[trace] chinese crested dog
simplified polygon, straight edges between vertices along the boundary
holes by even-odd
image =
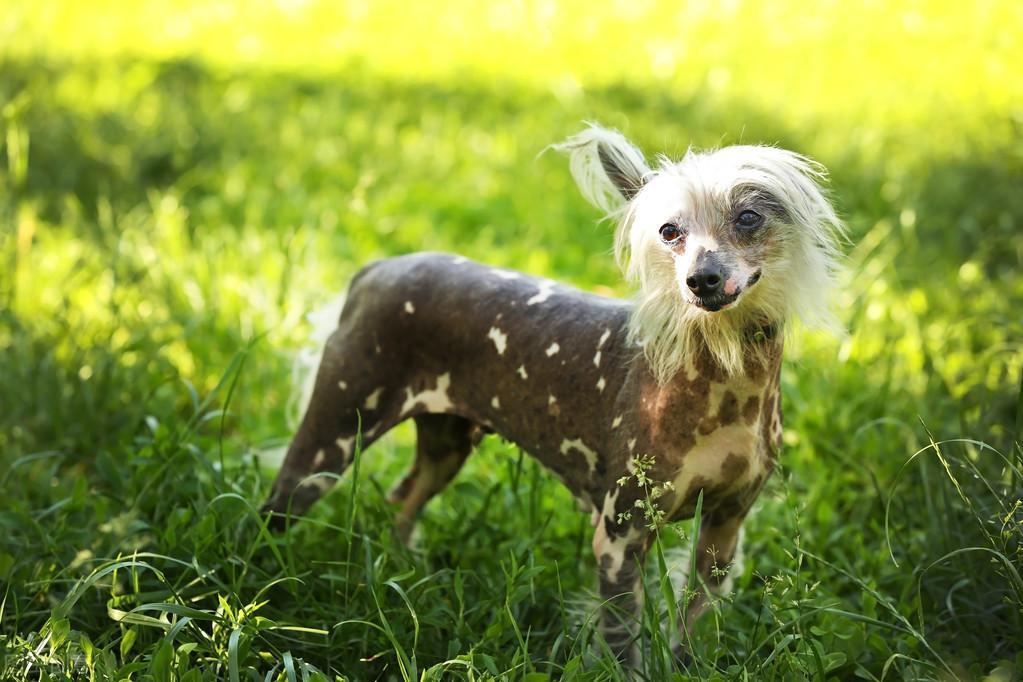
[[[703,587],[687,608],[684,629],[708,606],[708,592],[721,592],[737,549],[741,526],[776,462],[783,433],[779,386],[784,330],[794,316],[815,325],[833,325],[826,302],[833,283],[842,226],[821,188],[824,169],[801,155],[769,146],[733,146],[648,165],[644,155],[618,132],[592,126],[557,147],[570,155],[572,172],[586,198],[617,221],[614,252],[627,278],[639,286],[631,302],[593,295],[544,279],[446,254],[426,253],[392,258],[367,265],[353,278],[336,329],[326,342],[308,407],[263,509],[277,526],[290,514],[303,514],[335,481],[316,472],[342,473],[352,461],[358,437],[365,449],[402,420],[415,420],[418,446],[412,467],[389,495],[398,506],[397,530],[406,539],[419,512],[456,474],[483,435],[492,431],[519,445],[555,474],[592,514],[600,597],[617,605],[600,616],[604,639],[621,658],[628,658],[639,612],[640,568],[659,524],[691,518],[703,499],[695,562]]]

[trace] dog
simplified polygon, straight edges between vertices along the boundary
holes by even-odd
[[[725,585],[745,518],[775,465],[781,444],[780,372],[784,335],[794,317],[814,325],[835,326],[827,301],[836,277],[843,228],[823,189],[824,167],[801,155],[770,146],[732,146],[705,152],[688,151],[678,163],[661,156],[653,168],[638,148],[617,132],[592,125],[555,148],[569,154],[571,171],[586,198],[616,221],[615,255],[627,279],[639,285],[635,300],[626,301],[585,293],[552,281],[446,254],[424,253],[390,258],[366,266],[352,279],[336,329],[326,342],[308,406],[263,508],[275,525],[304,512],[335,483],[335,476],[309,477],[319,472],[342,473],[353,460],[358,438],[364,450],[402,420],[414,419],[418,435],[414,463],[388,496],[398,506],[397,531],[406,540],[422,507],[451,481],[484,434],[494,432],[519,445],[555,474],[592,515],[600,597],[618,608],[603,608],[599,623],[606,643],[624,662],[631,659],[641,591],[641,565],[659,526],[702,514],[696,547],[696,568],[703,585],[680,620],[685,632]]]

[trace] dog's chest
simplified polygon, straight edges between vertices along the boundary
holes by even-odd
[[[641,411],[648,440],[647,448],[654,459],[656,475],[673,486],[669,516],[679,518],[690,517],[702,491],[704,511],[728,514],[745,513],[773,468],[781,434],[778,376],[779,364],[766,357],[754,370],[740,377],[726,377],[712,370],[691,367],[671,384],[646,390],[641,401]]]

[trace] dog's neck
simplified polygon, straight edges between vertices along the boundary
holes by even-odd
[[[674,448],[687,452],[702,442],[707,445],[710,434],[733,423],[741,427],[736,433],[728,432],[740,440],[727,440],[727,447],[738,452],[742,448],[754,447],[747,437],[763,443],[771,450],[777,449],[780,437],[780,380],[784,336],[777,325],[761,324],[745,328],[741,343],[741,367],[727,372],[707,347],[699,342],[686,353],[684,363],[668,381],[658,381],[647,364],[634,368],[622,391],[629,399],[638,396],[641,432],[648,433],[653,442],[638,445],[657,451]]]
[[[759,365],[778,348],[779,352],[783,337],[783,324],[758,315],[726,319],[708,315],[687,317],[677,322],[663,322],[664,318],[645,317],[642,305],[634,309],[630,324],[630,337],[641,347],[651,372],[660,384],[667,383],[687,366],[696,363],[704,366],[713,365],[725,376],[739,377],[747,373],[751,363]]]
[[[780,323],[764,321],[746,327],[742,334],[742,351],[743,361],[741,371],[732,373],[733,377],[737,379],[745,378],[757,381],[762,377],[765,370],[767,375],[776,374],[780,369],[784,338],[783,329]]]

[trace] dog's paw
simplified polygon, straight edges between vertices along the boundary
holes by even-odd
[[[280,533],[286,529],[287,525],[288,516],[282,512],[278,511],[272,503],[268,501],[261,506],[259,510],[260,518],[266,519],[266,527],[272,532]]]
[[[693,658],[688,647],[681,643],[677,643],[672,648],[672,656],[677,667],[681,671],[687,670],[693,663]]]

